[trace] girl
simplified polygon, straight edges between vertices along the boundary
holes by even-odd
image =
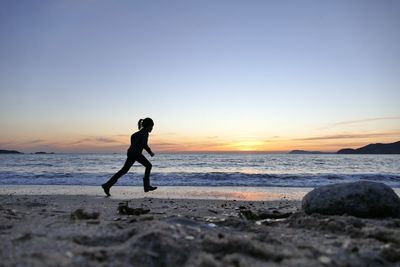
[[[157,187],[150,186],[150,182],[149,178],[152,165],[144,156],[142,152],[144,148],[152,158],[154,155],[147,143],[149,134],[152,131],[154,124],[153,120],[151,118],[139,119],[138,125],[139,131],[131,135],[131,145],[127,152],[127,158],[125,163],[121,170],[120,170],[109,179],[106,183],[102,184],[102,187],[107,196],[110,196],[110,189],[117,181],[120,177],[127,173],[136,160],[145,167],[145,174],[143,180],[144,188],[144,192],[152,191],[157,189]]]

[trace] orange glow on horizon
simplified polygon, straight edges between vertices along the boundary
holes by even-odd
[[[388,132],[388,135],[377,138],[375,133],[371,133],[365,137],[354,134],[355,137],[339,135],[336,136],[299,138],[291,137],[285,137],[273,138],[269,140],[253,138],[205,137],[170,135],[159,133],[151,133],[149,140],[149,145],[156,153],[169,152],[173,153],[186,152],[222,152],[241,153],[252,152],[256,153],[261,152],[284,153],[293,150],[301,150],[331,152],[335,152],[343,148],[356,148],[364,146],[371,143],[390,143],[400,140],[400,132]],[[41,151],[56,152],[112,152],[123,153],[128,149],[130,140],[130,135],[126,134],[95,136],[71,136],[67,137],[55,136],[48,136],[31,141],[23,139],[0,143],[0,149],[14,149],[29,152]]]
[[[231,144],[230,144],[226,147],[233,149],[231,150],[246,151],[256,151],[261,149],[265,146],[265,142],[259,141],[241,141]]]

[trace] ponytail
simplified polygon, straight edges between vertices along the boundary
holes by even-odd
[[[144,119],[140,119],[138,122],[138,128],[139,130],[143,128],[145,128],[149,126],[153,126],[154,124],[153,120],[150,118],[146,118]]]
[[[140,130],[143,126],[142,127],[143,121],[143,119],[140,119],[138,122],[138,129]]]

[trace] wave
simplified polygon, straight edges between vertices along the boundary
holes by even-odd
[[[171,173],[152,173],[151,180],[153,184],[161,186],[242,186],[265,187],[314,187],[328,184],[344,182],[351,182],[365,180],[385,183],[391,187],[400,188],[400,175],[392,174],[369,174],[299,174],[253,174],[237,172],[208,172],[204,173],[192,172],[175,172]],[[113,173],[101,173],[79,172],[72,173],[56,172],[30,173],[28,172],[0,172],[0,184],[33,185],[99,185],[107,180],[111,177]],[[142,174],[134,173],[129,173],[119,179],[118,185],[142,186]]]

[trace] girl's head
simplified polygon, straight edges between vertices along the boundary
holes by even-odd
[[[138,128],[139,130],[143,128],[144,128],[149,132],[151,132],[153,128],[154,124],[153,120],[150,118],[146,118],[144,119],[140,119],[138,122]]]

